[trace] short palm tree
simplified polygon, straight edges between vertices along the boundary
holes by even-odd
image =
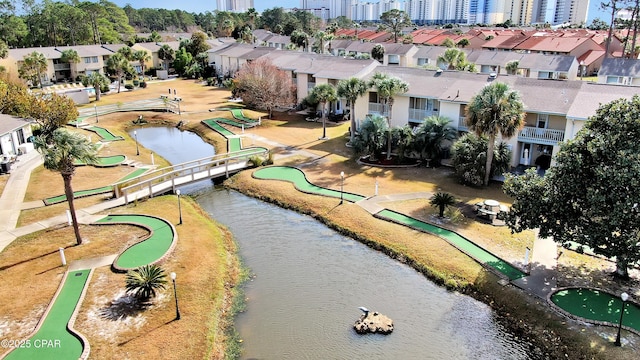
[[[439,192],[431,197],[430,202],[432,206],[438,207],[439,211],[439,217],[444,217],[444,212],[447,207],[454,205],[456,201],[453,195],[443,192]]]
[[[143,266],[128,272],[125,279],[125,286],[127,293],[131,293],[137,298],[141,300],[147,300],[156,296],[156,291],[160,289],[165,289],[165,284],[167,283],[165,271],[157,265],[145,265]]]
[[[319,139],[327,139],[326,132],[326,121],[325,110],[326,104],[337,100],[337,94],[336,89],[333,85],[326,83],[328,84],[321,84],[314,87],[311,92],[310,95],[317,100],[321,107],[322,115],[323,131],[323,136]]]
[[[132,59],[139,62],[141,69],[141,73],[143,81],[144,79],[145,68],[146,62],[147,62],[151,60],[151,56],[144,50],[135,50],[132,55]]]
[[[101,97],[102,89],[109,86],[109,79],[101,73],[94,71],[87,76],[83,78],[82,82],[84,86],[90,86],[94,88],[96,97],[96,101],[99,101]]]
[[[456,48],[448,48],[442,55],[437,58],[437,62],[446,63],[448,70],[453,70],[458,69],[460,64],[466,63],[466,57],[465,53],[461,50]]]
[[[131,73],[131,66],[128,59],[122,53],[118,52],[109,57],[106,63],[107,69],[111,75],[117,77],[118,85],[118,92],[120,94],[122,77],[127,73]]]
[[[394,102],[394,96],[405,93],[409,90],[409,84],[396,77],[391,77],[385,74],[379,73],[375,73],[370,81],[369,85],[376,90],[378,96],[382,102],[383,106],[386,108],[384,112],[387,114],[389,130],[387,131],[391,131],[391,121],[392,109]],[[391,137],[389,133],[387,137],[387,159],[391,159]]]
[[[466,109],[466,124],[470,130],[479,135],[486,135],[488,138],[488,147],[484,178],[484,186],[488,185],[491,173],[491,168],[496,138],[499,133],[504,138],[512,138],[523,125],[525,116],[524,105],[521,100],[518,92],[511,90],[507,84],[499,82],[494,82],[484,87],[477,95],[475,95],[471,100]]]
[[[367,153],[370,160],[376,160],[383,150],[386,143],[386,136],[390,133],[387,131],[388,127],[387,122],[385,118],[375,114],[374,116],[366,119],[362,124],[357,135],[354,140],[354,149],[357,154],[362,154]]]
[[[337,86],[337,96],[347,99],[350,107],[350,139],[349,143],[352,144],[355,138],[356,126],[355,107],[355,103],[359,97],[361,97],[367,92],[368,88],[367,84],[365,81],[355,77],[350,77],[352,78],[340,80]]]
[[[60,62],[61,61],[70,65],[70,72],[72,80],[75,80],[76,74],[76,67],[71,64],[75,64],[80,63],[81,59],[79,55],[76,50],[72,49],[67,49],[63,51],[62,50]]]
[[[397,127],[393,128],[391,132],[392,136],[392,140],[396,145],[398,149],[397,151],[399,160],[402,161],[411,152],[415,137],[413,130],[410,125],[407,124],[402,127]]]
[[[445,149],[443,145],[457,138],[457,130],[451,126],[451,120],[446,117],[441,117],[437,115],[433,115],[424,119],[424,122],[417,127],[415,137],[416,141],[414,142],[415,150],[419,153],[421,160],[430,159],[436,162],[440,160]]]
[[[60,173],[63,179],[66,198],[68,203],[77,244],[81,245],[82,243],[75,211],[73,190],[71,185],[71,181],[75,171],[75,162],[77,161],[88,164],[97,162],[96,154],[97,150],[96,146],[88,141],[85,137],[78,134],[72,133],[62,128],[58,128],[48,137],[44,135],[37,136],[34,142],[34,146],[43,156],[45,169],[55,171]]]
[[[169,66],[171,62],[175,59],[175,52],[169,45],[165,44],[158,49],[158,58],[164,61],[164,68],[165,70],[169,70]]]

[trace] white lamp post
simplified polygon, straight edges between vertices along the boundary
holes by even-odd
[[[99,121],[97,109],[97,107],[94,103],[94,108],[96,120],[96,123],[100,122]]]
[[[629,296],[626,292],[623,292],[620,296],[622,303],[620,312],[620,316],[618,329],[616,339],[614,343],[617,346],[621,346],[621,330],[622,326],[623,318],[626,302],[628,300]]]
[[[342,170],[340,174],[341,178],[341,199],[340,204],[343,204],[343,195],[344,179],[344,173]]]
[[[136,146],[136,155],[140,155],[138,142],[137,137],[137,131],[134,130],[134,135]]]
[[[176,309],[176,318],[174,319],[178,320],[181,318],[179,310],[177,294],[176,281],[176,274],[175,272],[171,272],[170,275],[171,278],[173,283],[174,290],[174,294]]]
[[[182,220],[181,203],[180,198],[181,192],[178,188],[176,191],[176,194],[178,199],[179,217],[179,221],[178,225],[180,225],[182,224]]]

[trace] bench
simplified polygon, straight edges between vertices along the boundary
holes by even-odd
[[[483,208],[479,208],[478,211],[479,215],[485,216],[489,218],[490,220],[494,220],[497,213],[493,211],[487,210]]]

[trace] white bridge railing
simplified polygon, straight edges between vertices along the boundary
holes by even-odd
[[[156,194],[164,193],[169,191],[174,192],[176,187],[197,181],[222,176],[228,177],[230,173],[234,173],[249,167],[249,159],[254,156],[266,156],[269,151],[265,148],[257,147],[242,150],[237,152],[222,154],[191,161],[152,171],[135,178],[127,180],[114,184],[114,194],[116,198],[124,196],[126,204],[131,201],[130,196],[135,193],[135,199],[147,197],[152,197]]]

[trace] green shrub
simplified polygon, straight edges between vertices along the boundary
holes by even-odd
[[[143,82],[140,82],[140,86],[141,88],[145,88],[147,87],[147,83],[145,81],[141,81]]]
[[[135,87],[139,86],[140,82],[139,80],[135,79],[133,81],[133,86]]]
[[[125,89],[129,90],[133,90],[134,89],[134,85],[132,84],[126,84],[125,87]]]
[[[264,161],[265,160],[261,157],[257,155],[256,155],[249,157],[249,162],[253,164],[254,167],[258,167],[263,165]]]

